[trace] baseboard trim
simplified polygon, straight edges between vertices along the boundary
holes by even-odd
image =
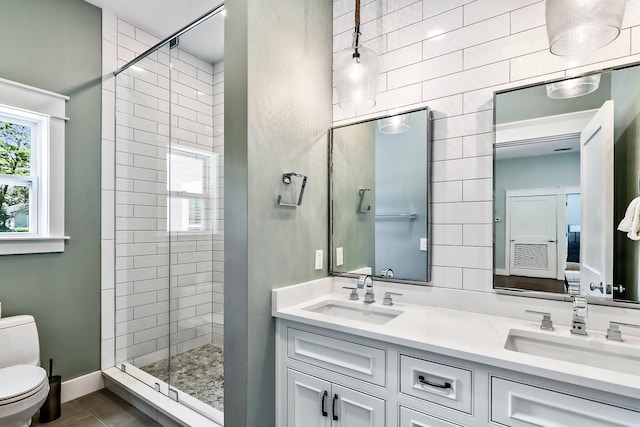
[[[505,269],[495,269],[495,273],[496,275],[507,276],[509,275],[508,271]]]
[[[99,390],[105,387],[104,380],[101,371],[97,371],[63,382],[61,392],[61,399],[62,403],[70,401]]]

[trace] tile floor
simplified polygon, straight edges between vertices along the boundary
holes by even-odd
[[[127,427],[150,426],[161,426],[159,424],[111,392],[106,389],[102,390],[63,404],[61,417],[55,421],[43,424],[39,423],[37,413],[32,420],[32,426],[71,427]]]

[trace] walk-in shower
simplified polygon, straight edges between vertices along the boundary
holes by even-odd
[[[168,39],[160,41],[120,68],[116,75],[115,100],[116,130],[115,153],[115,270],[116,284],[115,319],[115,363],[117,367],[156,390],[214,419],[221,419],[223,408],[223,330],[224,254],[223,242],[224,110],[223,9],[222,5]],[[118,22],[118,58],[126,58],[128,45],[140,50],[140,43],[149,43],[149,34],[131,24]]]

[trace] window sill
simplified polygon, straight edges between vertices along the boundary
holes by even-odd
[[[2,236],[0,239],[0,255],[36,254],[37,253],[51,253],[64,252],[65,241],[71,238],[68,236],[55,237],[51,236]]]

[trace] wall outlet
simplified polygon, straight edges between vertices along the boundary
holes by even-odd
[[[420,238],[420,251],[427,251],[427,238]]]
[[[336,248],[336,266],[340,266],[343,265],[344,262],[343,257],[343,247],[340,247]]]
[[[320,250],[316,250],[315,255],[315,268],[316,270],[320,270],[323,269],[323,251],[321,248]]]

